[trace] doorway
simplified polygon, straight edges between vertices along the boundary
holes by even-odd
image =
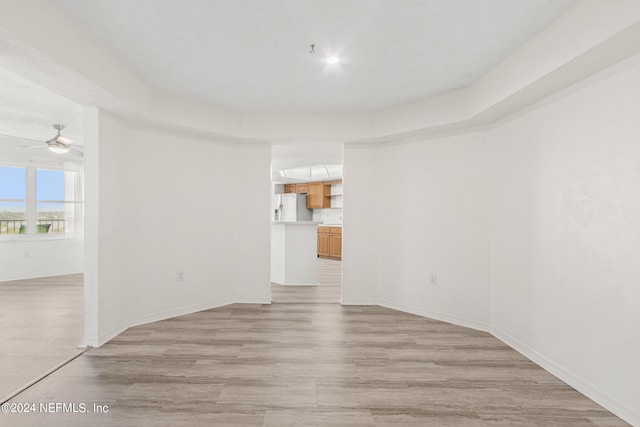
[[[0,334],[0,398],[4,400],[77,353],[82,336],[84,315],[83,270],[83,159],[80,152],[83,141],[83,107],[5,68],[0,68],[0,95],[5,113],[0,119],[0,297],[2,327]],[[66,125],[61,129],[55,128],[56,124]]]
[[[300,144],[271,144],[271,216],[272,220],[271,235],[271,294],[273,303],[306,303],[313,304],[340,303],[342,292],[342,221],[343,215],[342,154],[343,148],[341,143],[304,143]]]
[[[39,142],[0,134],[0,237],[0,304],[2,308],[2,330],[0,334],[0,346],[4,349],[0,358],[0,397],[4,401],[20,392],[56,367],[78,354],[83,325],[83,162],[80,156],[61,158],[36,144],[32,151],[22,149]]]

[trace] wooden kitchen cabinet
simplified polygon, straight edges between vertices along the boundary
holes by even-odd
[[[330,234],[329,241],[329,256],[333,258],[340,258],[341,260],[342,254],[342,236],[341,232],[338,234],[333,234],[335,233]]]
[[[285,184],[284,191],[286,193],[293,193],[306,194],[307,192],[307,183],[302,183],[304,184]]]
[[[342,180],[333,180],[335,181],[313,182],[294,184],[285,184],[284,189],[284,193],[289,193],[308,194],[307,207],[311,209],[316,209],[331,208],[331,185],[336,184],[341,184]]]
[[[330,236],[330,227],[318,227],[318,247],[317,251],[319,257],[330,257],[330,242],[329,244]]]
[[[342,228],[338,227],[318,226],[318,256],[328,258],[341,259],[342,255]]]
[[[331,208],[331,185],[327,184],[323,182],[313,182],[307,184],[307,207],[311,209],[316,209]]]

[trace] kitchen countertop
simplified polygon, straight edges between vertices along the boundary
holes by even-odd
[[[321,222],[313,221],[272,221],[272,225],[277,225],[281,224],[286,225],[322,225],[322,223]]]
[[[320,224],[320,226],[331,227],[341,227],[344,225],[340,224]]]

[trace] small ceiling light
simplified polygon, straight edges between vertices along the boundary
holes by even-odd
[[[63,154],[69,151],[69,146],[63,143],[57,142],[53,142],[55,143],[51,143],[47,144],[47,148],[52,152],[58,154]]]
[[[328,57],[326,61],[328,64],[333,65],[339,63],[340,61],[338,57],[332,56],[333,57]]]

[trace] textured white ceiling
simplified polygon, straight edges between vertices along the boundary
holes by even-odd
[[[51,126],[55,123],[67,126],[62,134],[72,139],[79,145],[81,144],[83,123],[82,121],[83,111],[82,107],[67,99],[43,88],[22,77],[0,67],[0,104],[2,111],[0,118],[0,148],[34,145],[45,141],[56,135],[56,130]],[[16,156],[24,157],[28,151],[17,152]]]
[[[74,19],[147,82],[161,89],[235,110],[259,112],[338,112],[371,111],[408,103],[467,86],[476,80],[574,4],[575,0],[197,0],[49,0],[60,10]],[[338,66],[328,66],[322,61],[327,55],[338,55],[343,60]],[[310,42],[318,45],[315,57],[308,53]]]

